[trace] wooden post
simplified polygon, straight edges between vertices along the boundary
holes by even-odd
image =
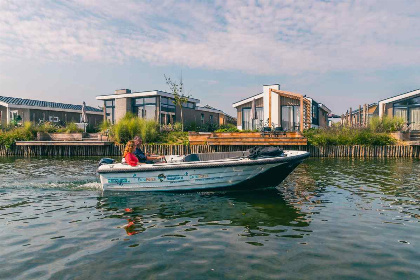
[[[304,112],[303,114],[304,108],[303,109],[304,104],[303,101],[303,97],[304,96],[300,97],[300,131],[303,132],[304,126],[303,127],[304,119]]]
[[[272,100],[271,101],[272,97],[272,91],[270,87],[269,92],[269,109],[268,107],[269,111],[269,122],[268,126],[271,127],[271,109],[272,111],[271,106],[272,108],[271,104]]]

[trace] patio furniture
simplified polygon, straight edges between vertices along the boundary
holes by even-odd
[[[266,135],[270,137],[271,137],[272,133],[272,128],[270,127],[263,127],[261,134],[262,137],[265,137]]]
[[[276,127],[273,132],[273,135],[276,137],[282,136],[286,136],[286,131],[282,129],[284,128],[280,127]]]

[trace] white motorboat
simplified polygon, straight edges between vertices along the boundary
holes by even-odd
[[[270,185],[275,186],[285,179],[305,158],[309,157],[309,153],[304,151],[283,151],[267,153],[262,152],[260,147],[260,152],[250,151],[193,154],[182,156],[165,156],[166,162],[139,165],[134,167],[126,164],[118,163],[104,164],[99,166],[98,170],[103,190],[124,191],[182,191],[216,189],[229,187],[244,188],[250,187],[255,188]]]

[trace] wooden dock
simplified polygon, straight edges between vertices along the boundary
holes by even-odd
[[[18,141],[16,142],[16,146],[106,146],[114,144],[112,143],[114,142],[98,141],[94,141],[91,140],[87,141]]]
[[[235,146],[258,146],[262,145],[267,146],[301,146],[299,145],[307,146],[307,139],[302,136],[300,132],[288,132],[280,133],[276,134],[270,133],[264,135],[258,132],[248,132],[240,133],[236,132],[232,133],[219,133],[221,132],[205,133],[189,132],[189,141],[190,145],[201,145],[224,146],[234,145]]]

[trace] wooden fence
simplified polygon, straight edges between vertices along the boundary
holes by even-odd
[[[414,146],[394,146],[329,146],[321,147],[320,146],[279,146],[286,150],[300,150],[310,152],[312,157],[355,157],[360,158],[377,157],[382,158],[397,157],[420,158],[420,145]],[[0,156],[21,156],[25,157],[44,156],[71,157],[97,156],[104,157],[118,156],[122,155],[124,149],[124,145],[88,146],[32,146],[14,146],[8,150],[5,146],[0,146]],[[199,145],[143,145],[143,149],[146,153],[157,154],[175,154],[180,155],[194,153],[201,153],[222,152],[246,150],[254,146],[221,146]]]

